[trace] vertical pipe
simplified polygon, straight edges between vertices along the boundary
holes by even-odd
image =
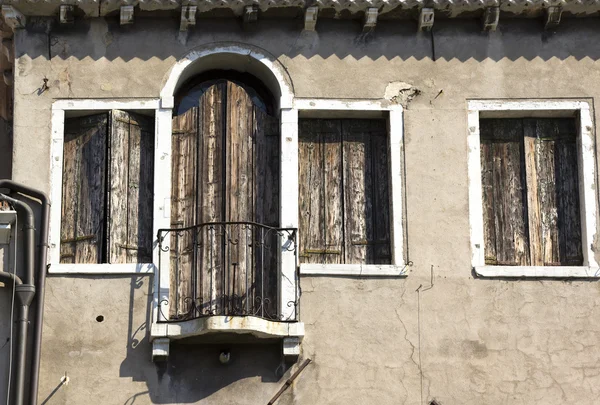
[[[24,405],[25,385],[25,371],[26,367],[24,366],[26,361],[26,346],[28,331],[28,319],[29,305],[20,305],[18,320],[19,324],[17,342],[18,342],[16,360],[17,368],[15,378],[15,405]]]
[[[41,354],[41,346],[43,327],[43,316],[47,259],[50,201],[47,195],[40,191],[18,183],[8,180],[0,180],[0,189],[5,188],[15,191],[40,200],[42,205],[41,220],[41,228],[38,253],[39,257],[38,270],[36,311],[34,324],[33,337],[33,348],[29,386],[30,388],[29,401],[31,405],[37,405],[37,398],[39,378],[39,370]]]
[[[264,317],[265,293],[264,295],[264,252],[265,246],[264,233],[264,229],[265,228],[261,227],[261,270],[260,274],[261,286],[261,297],[262,295],[261,304],[261,317]]]

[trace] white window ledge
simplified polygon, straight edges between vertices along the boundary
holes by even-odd
[[[600,278],[600,268],[588,266],[475,266],[474,269],[477,275],[483,277],[531,277],[554,278]]]
[[[153,274],[155,270],[155,265],[151,263],[131,263],[127,264],[50,264],[48,272],[51,274],[73,274],[104,275],[116,275],[139,274]]]
[[[307,275],[340,276],[346,276],[391,277],[389,276],[401,277],[407,275],[407,265],[373,265],[351,264],[320,264],[306,263],[300,265],[300,275]]]

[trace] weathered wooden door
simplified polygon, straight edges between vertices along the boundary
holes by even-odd
[[[172,161],[172,193],[171,220],[173,228],[199,227],[173,233],[171,237],[171,317],[198,316],[213,314],[254,314],[267,317],[276,314],[277,263],[276,234],[259,225],[235,223],[249,222],[270,226],[278,226],[279,164],[279,127],[277,119],[268,115],[253,98],[244,86],[231,81],[220,80],[206,87],[199,96],[197,104],[173,118]]]

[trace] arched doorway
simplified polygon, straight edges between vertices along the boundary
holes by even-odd
[[[179,229],[171,233],[171,280],[170,319],[182,319],[213,315],[252,315],[275,320],[278,316],[277,297],[277,227],[279,223],[279,121],[274,115],[274,101],[270,91],[253,76],[230,71],[210,71],[189,80],[176,95],[172,126],[171,228]]]

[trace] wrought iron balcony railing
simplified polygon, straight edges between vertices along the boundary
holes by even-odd
[[[170,272],[170,291],[168,301],[164,300],[159,305],[162,322],[179,321],[211,316],[254,316],[276,321],[295,321],[296,319],[281,319],[278,296],[278,290],[280,283],[280,257],[282,252],[297,254],[296,228],[276,228],[253,222],[213,222],[182,228],[162,229],[158,231],[159,255],[169,254]],[[294,306],[294,318],[297,317],[298,293],[292,302],[287,303],[288,307]],[[159,265],[157,276],[159,281],[161,270]],[[162,256],[158,263],[164,262]]]

